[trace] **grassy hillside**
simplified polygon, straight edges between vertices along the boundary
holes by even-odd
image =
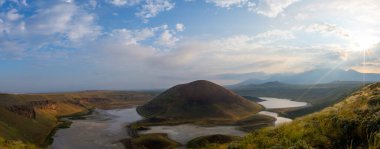
[[[55,128],[61,124],[58,118],[62,116],[84,114],[88,113],[90,109],[95,107],[100,108],[115,108],[136,105],[140,105],[151,99],[150,95],[131,92],[126,92],[118,91],[114,92],[110,91],[85,91],[87,92],[66,93],[44,94],[0,94],[0,136],[5,140],[17,140],[28,143],[35,144],[39,146],[45,146],[50,142],[49,137],[54,132]]]
[[[274,112],[279,112],[288,117],[293,118],[308,114],[313,112],[318,111],[328,106],[330,106],[340,101],[353,92],[361,88],[364,85],[360,82],[336,82],[331,82],[333,83],[310,85],[288,84],[277,82],[270,82],[258,85],[254,84],[237,87],[232,89],[233,91],[242,96],[267,97],[285,98],[309,103],[313,106],[301,109],[297,108],[282,109]]]
[[[218,135],[214,135],[204,136],[198,137],[191,140],[187,143],[187,147],[191,149],[194,148],[201,148],[206,146],[211,143],[214,144],[224,144],[229,143],[233,141],[240,140],[241,138],[242,137],[228,135],[224,135],[216,134]]]
[[[164,92],[146,104],[138,108],[138,112],[145,117],[149,118],[168,119],[206,119],[235,120],[250,116],[256,113],[262,109],[260,105],[249,101],[238,95],[218,85],[208,81],[196,81],[186,84],[177,85]]]
[[[27,143],[22,142],[22,141],[6,140],[1,137],[0,138],[0,147],[3,149],[36,149],[40,148],[35,145]]]
[[[126,149],[176,149],[180,145],[179,143],[175,141],[170,139],[167,134],[155,133],[153,134],[148,134],[140,135],[140,136],[128,139],[125,139],[121,141],[124,145]]]
[[[369,85],[354,93],[340,102],[319,112],[302,117],[295,120],[291,123],[286,124],[276,127],[265,128],[255,132],[245,137],[243,140],[229,144],[222,145],[210,144],[207,148],[225,148],[229,147],[242,148],[297,148],[365,148],[376,149],[380,148],[380,83],[379,83]]]

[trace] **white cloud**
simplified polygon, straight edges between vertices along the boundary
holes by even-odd
[[[291,31],[275,30],[271,30],[269,31],[263,32],[253,36],[241,35],[237,35],[226,38],[219,39],[214,41],[216,45],[220,45],[221,49],[227,50],[229,51],[233,50],[234,51],[238,51],[241,49],[252,48],[256,48],[261,45],[270,45],[280,41],[285,41],[293,39],[295,39],[295,37]]]
[[[141,0],[109,0],[108,2],[116,6],[121,6],[128,5],[132,6],[133,5],[139,4]]]
[[[144,28],[146,29],[137,30],[139,31],[135,32],[135,38],[138,40],[145,40],[154,36],[155,35],[155,31],[157,31],[153,28]]]
[[[141,46],[146,44],[142,44],[143,41],[150,40],[154,41],[154,45],[155,44],[159,46],[170,47],[175,45],[180,39],[179,37],[175,37],[178,32],[177,29],[171,29],[166,25],[161,25],[161,26],[136,30],[132,30],[124,28],[122,29],[115,29],[105,38],[109,44],[113,42],[118,44],[127,45],[137,45]]]
[[[27,0],[20,0],[20,3],[25,6],[28,6]]]
[[[181,32],[185,30],[185,28],[184,24],[180,23],[177,23],[176,26],[176,30],[179,32]]]
[[[211,61],[204,62],[206,65],[204,69],[209,68],[210,72],[228,73],[237,72],[254,72],[261,71],[269,73],[288,72],[297,72],[314,68],[324,65],[326,66],[330,66],[337,62],[342,61],[340,54],[333,50],[331,50],[325,46],[318,47],[306,46],[290,46],[272,43],[273,44],[264,44],[254,41],[249,38],[243,36],[238,38],[232,37],[234,39],[227,39],[222,42],[216,42],[213,46],[214,52],[208,56]],[[213,65],[220,68],[214,70],[210,69]]]
[[[250,0],[206,0],[206,2],[210,3],[214,3],[215,5],[219,7],[228,8],[228,9],[234,6],[241,7],[245,5],[247,5],[247,3],[251,3]]]
[[[62,0],[67,3],[71,3],[75,1],[73,0]]]
[[[214,3],[216,6],[229,9],[233,7],[244,7],[251,11],[255,12],[262,15],[273,18],[276,17],[284,11],[287,7],[296,2],[300,0],[251,0],[206,0],[206,2],[210,3]]]
[[[121,6],[127,4],[127,0],[111,0],[109,1],[112,5],[113,4],[117,6]]]
[[[342,28],[341,28],[336,25],[332,24],[325,23],[323,24],[313,24],[307,27],[306,30],[308,32],[316,32],[324,34],[332,34],[340,37],[347,38],[350,36],[348,32]]]
[[[156,44],[164,46],[174,46],[177,41],[179,41],[179,39],[172,34],[170,30],[164,30],[162,34],[161,34],[159,38],[156,42]]]
[[[19,6],[23,6],[27,7],[28,5],[27,0],[9,0],[7,1],[18,5]],[[0,6],[1,6],[8,0],[0,0]]]
[[[49,44],[60,51],[66,51],[59,46],[71,48],[82,48],[73,54],[68,56],[72,61],[89,60],[105,67],[96,69],[103,74],[103,78],[112,78],[112,74],[120,74],[119,78],[110,80],[121,82],[125,85],[131,83],[125,80],[133,80],[136,86],[145,81],[145,87],[150,86],[154,80],[160,83],[165,83],[169,80],[174,82],[178,79],[184,79],[193,80],[223,73],[238,73],[263,71],[268,73],[285,72],[297,72],[322,66],[326,67],[335,65],[339,63],[353,61],[345,65],[349,68],[353,66],[359,69],[364,69],[361,64],[361,55],[356,51],[346,51],[351,43],[356,41],[353,37],[360,39],[364,45],[372,45],[366,41],[378,41],[380,27],[376,19],[380,16],[378,12],[380,4],[376,0],[360,1],[327,0],[317,1],[305,1],[290,8],[295,1],[286,0],[282,1],[258,0],[253,1],[247,0],[225,0],[206,1],[219,7],[230,9],[241,7],[268,17],[277,17],[284,13],[283,17],[255,24],[250,32],[246,34],[241,34],[224,37],[211,38],[207,35],[181,39],[180,33],[185,30],[193,31],[193,27],[188,27],[180,23],[149,28],[143,28],[131,29],[127,28],[115,29],[111,28],[109,32],[103,32],[97,22],[97,16],[80,6],[74,1],[70,3],[48,3],[35,12],[31,17],[26,15],[21,18],[13,17],[15,21],[9,21],[6,10],[0,15],[0,58],[20,58],[41,47],[46,48]],[[135,14],[146,21],[162,12],[173,9],[175,1],[151,0],[147,2],[141,1],[142,6],[136,6],[140,12]],[[366,70],[369,66],[374,71],[379,72],[379,46],[370,50]],[[40,53],[32,53],[36,55],[50,55],[51,49],[42,49]],[[115,1],[121,6],[128,6],[130,1]],[[227,34],[234,33],[235,29],[220,34]],[[321,35],[329,37],[328,44]],[[262,31],[255,35],[248,34],[256,31]],[[83,40],[84,45],[78,46],[72,43],[82,43]],[[334,43],[337,36],[340,43]],[[340,38],[349,38],[348,42]],[[340,18],[335,20],[325,18]],[[309,35],[315,39],[310,40]],[[263,30],[269,28],[274,30]],[[162,80],[165,76],[167,80]],[[298,28],[294,26],[303,26]]]
[[[71,22],[71,23],[67,29],[67,33],[66,33],[68,37],[71,41],[75,41],[88,40],[93,40],[97,38],[101,33],[100,31],[100,27],[94,24],[94,16],[85,14],[85,15],[76,16],[75,21],[77,22]]]
[[[96,8],[98,4],[97,0],[89,0],[87,6],[92,9],[95,9]]]
[[[5,2],[5,0],[0,0],[0,6],[2,6]]]
[[[69,40],[73,41],[78,42],[83,39],[87,39],[92,40],[96,38],[100,33],[100,27],[95,24],[95,18],[93,15],[86,12],[77,6],[73,3],[60,3],[44,9],[40,9],[37,14],[34,15],[27,19],[27,29],[32,33],[38,35],[38,34],[47,35],[60,35],[63,37],[67,36]]]
[[[115,42],[120,44],[129,45],[138,45],[140,41],[143,41],[154,36],[154,34],[155,34],[153,29],[151,29],[145,28],[147,29],[138,30],[134,30],[134,31],[126,29],[117,29],[113,30],[111,34],[110,33],[111,39],[110,37],[111,42]]]
[[[365,49],[366,50],[370,48],[376,44],[380,42],[380,38],[378,36],[379,34],[374,33],[374,28],[361,28],[358,30],[354,29],[350,29],[336,25],[337,24],[325,23],[317,23],[309,25],[299,27],[295,30],[301,30],[307,33],[316,33],[318,33],[313,35],[319,35],[320,40],[321,39],[328,39],[328,42],[338,44],[344,47],[346,51],[360,51]],[[307,34],[303,35],[307,38]]]
[[[327,17],[324,15],[328,14],[330,18],[331,17],[339,17],[340,20],[344,20],[349,19],[349,20],[361,22],[363,24],[378,24],[377,18],[380,18],[380,14],[377,12],[380,8],[380,4],[378,0],[365,0],[361,1],[355,0],[321,0],[319,1],[310,1],[302,6],[299,10],[306,12],[311,14],[313,19],[316,19],[316,17]],[[344,22],[347,23],[349,22]],[[354,23],[356,22],[351,22]]]
[[[29,27],[32,32],[43,34],[47,34],[62,33],[66,31],[66,30],[77,10],[76,6],[70,3],[63,3],[61,4],[55,5],[49,8],[39,10],[38,13],[30,17],[27,22]]]
[[[103,47],[103,49],[119,49],[118,52],[113,51],[111,55],[117,54],[117,56],[110,56],[118,59],[107,59],[108,65],[119,65],[126,68],[138,71],[147,71],[154,72],[154,77],[161,76],[182,76],[178,79],[187,79],[191,80],[197,77],[202,78],[216,74],[227,73],[234,73],[253,72],[261,71],[269,73],[286,72],[297,72],[314,68],[324,65],[326,66],[333,65],[344,60],[342,53],[341,47],[337,46],[324,45],[316,46],[290,46],[286,44],[280,44],[276,41],[296,39],[290,31],[272,30],[252,36],[243,35],[235,36],[219,39],[181,41],[177,43],[169,51],[164,51],[140,44],[131,44],[127,45],[123,44],[119,41],[108,44],[101,44],[112,46],[112,47]],[[174,42],[172,34],[166,26],[159,27],[163,31],[156,42],[161,42],[167,45]],[[124,47],[112,48],[117,45]],[[132,30],[128,35],[134,34]],[[138,49],[136,51],[131,49]]]
[[[8,50],[1,50],[1,53],[8,53],[9,58],[15,57],[28,56],[47,55],[39,49],[51,47],[55,47],[54,49],[58,50],[59,49],[63,51],[68,48],[80,48],[80,46],[88,43],[89,41],[94,40],[101,34],[101,27],[96,24],[96,16],[77,6],[75,2],[69,3],[60,0],[60,2],[48,3],[38,6],[42,9],[37,9],[32,16],[24,16],[15,9],[11,9],[6,13],[2,13],[0,27],[0,41],[10,40],[6,44],[18,48],[8,48]],[[9,54],[12,50],[16,54]],[[40,52],[40,54],[36,53]]]
[[[17,10],[16,9],[12,9],[8,11],[6,15],[7,19],[11,21],[15,21],[20,19],[23,18],[23,15],[19,14]]]
[[[161,31],[160,35],[158,37],[155,42],[156,45],[167,47],[171,47],[175,46],[178,41],[180,41],[181,38],[179,37],[177,37],[177,33],[180,32],[184,31],[185,27],[183,24],[179,23],[177,23],[175,27],[175,29],[171,29],[167,26],[169,25],[163,25],[158,27],[152,28],[156,31]]]
[[[297,20],[304,20],[309,17],[308,16],[307,14],[299,13],[297,14],[293,17]]]
[[[148,21],[148,19],[155,17],[161,12],[166,11],[168,11],[174,8],[175,4],[173,3],[169,0],[146,0],[145,2],[140,8],[139,12],[136,13],[137,16],[140,17],[146,22]]]
[[[259,0],[259,2],[254,10],[255,11],[259,14],[261,14],[268,17],[276,17],[286,9],[287,7],[296,2],[300,0]]]
[[[0,59],[19,59],[25,56],[25,50],[21,45],[14,41],[6,40],[0,40]]]
[[[292,24],[303,25],[306,32],[320,33],[322,40],[324,35],[329,38],[329,42],[341,42],[339,44],[343,46],[346,45],[351,45],[346,50],[359,51],[364,49],[368,49],[380,41],[380,23],[377,21],[380,16],[378,12],[380,8],[380,4],[378,0],[367,0],[363,1],[351,0],[320,0],[318,1],[304,1],[300,2],[300,5],[296,5],[289,11],[287,16],[292,17],[285,19],[292,20],[287,23]],[[293,18],[299,14],[302,14],[300,18]],[[311,41],[315,41],[313,38]]]
[[[259,34],[254,37],[254,39],[260,42],[264,43],[268,43],[276,41],[285,40],[295,39],[295,37],[291,31],[277,30],[271,30]]]

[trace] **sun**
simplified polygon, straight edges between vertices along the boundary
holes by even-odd
[[[372,41],[372,38],[363,38],[358,41],[358,45],[356,50],[358,51],[362,51],[363,52],[369,50],[375,43],[376,42]]]
[[[380,40],[378,37],[372,35],[364,34],[359,34],[358,36],[357,34],[353,40],[354,46],[352,50],[355,51],[359,51],[364,52],[368,50],[369,50],[375,46]]]

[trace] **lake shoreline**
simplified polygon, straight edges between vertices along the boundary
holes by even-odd
[[[140,139],[146,137],[155,137],[155,134],[165,134],[168,140],[169,139],[179,143],[184,146],[192,139],[203,136],[214,135],[220,134],[225,135],[244,136],[247,132],[240,128],[240,126],[245,126],[245,124],[258,124],[266,123],[265,118],[267,117],[272,119],[269,125],[260,125],[260,128],[275,125],[278,118],[271,116],[266,116],[259,113],[246,118],[239,123],[227,123],[229,122],[220,123],[220,121],[209,121],[206,123],[192,123],[188,121],[180,123],[174,123],[171,125],[160,124],[162,125],[150,125],[144,126],[137,123],[144,119],[138,112],[137,107],[135,106],[131,108],[115,109],[109,110],[95,109],[93,113],[86,115],[86,119],[80,120],[70,120],[74,123],[67,129],[59,129],[55,135],[53,135],[54,141],[51,149],[62,147],[59,145],[67,146],[70,148],[95,148],[93,149],[102,148],[119,148],[125,140]],[[245,128],[259,129],[256,125],[248,126]],[[160,138],[163,135],[156,135]],[[266,104],[261,106],[266,107]],[[265,108],[264,111],[269,109]]]
[[[44,144],[43,142],[42,146],[47,147],[51,146],[54,141],[54,136],[57,132],[58,130],[70,128],[72,121],[67,119],[65,120],[62,119],[74,117],[79,117],[86,116],[92,114],[92,113],[94,109],[88,109],[85,111],[83,111],[75,113],[69,115],[65,115],[57,117],[57,123],[55,127],[53,128],[45,139]],[[64,124],[68,122],[71,124],[67,125],[66,125]],[[62,125],[63,123],[64,125],[64,126]]]
[[[58,131],[62,129],[66,129],[70,128],[70,125],[62,127],[62,123],[64,123],[68,122],[73,123],[73,120],[76,120],[83,119],[83,117],[91,115],[96,109],[107,110],[113,110],[122,109],[135,108],[138,106],[129,104],[124,104],[122,105],[114,105],[106,107],[101,108],[91,107],[86,107],[86,110],[79,112],[67,115],[64,115],[56,117],[57,119],[57,123],[46,137],[42,145],[44,147],[50,147],[54,142],[54,136],[57,132]]]
[[[276,120],[274,123],[275,126],[280,124],[282,123],[291,122],[292,120],[291,118],[287,117],[287,116],[284,111],[300,109],[301,109],[313,106],[309,103],[296,101],[290,99],[286,99],[271,97],[256,97],[264,101],[257,102],[264,107],[264,110],[259,112],[259,114],[262,114],[276,118]],[[273,104],[276,103],[280,105]]]
[[[122,145],[121,140],[129,137],[127,133],[126,125],[141,118],[135,111],[135,107],[131,108],[115,109],[109,110],[95,109],[93,113],[89,115],[86,115],[86,119],[70,120],[74,122],[69,129],[61,129],[53,136],[54,142],[49,148],[51,149],[70,148],[77,148],[108,149],[115,149],[123,148]]]
[[[205,128],[222,127],[233,127],[234,130],[241,130],[241,125],[234,123],[226,123],[222,121],[218,122],[215,121],[214,123],[210,122],[204,123],[200,123],[199,121],[195,122],[190,121],[176,122],[174,119],[172,123],[159,123],[161,122],[148,123],[143,121],[149,120],[149,118],[146,118],[138,122],[131,124],[132,126],[127,126],[129,129],[129,133],[134,134],[135,138],[142,134],[164,133],[168,134],[171,139],[178,141],[172,136],[170,136],[170,130],[172,130],[176,127],[187,126],[191,125],[191,127],[201,127]],[[276,125],[280,124],[284,122],[291,122],[292,119],[284,117],[279,117],[280,113],[270,112],[270,110],[275,109],[299,108],[304,108],[312,105],[304,102],[293,101],[288,99],[273,98],[266,97],[258,97],[263,100],[260,102],[267,102],[271,100],[278,101],[285,103],[281,108],[270,108],[274,105],[262,104],[258,102],[265,110],[253,115],[260,115],[269,116],[275,119],[271,124]],[[141,131],[137,129],[139,127],[146,127],[150,129],[148,130]],[[180,144],[186,145],[185,141],[179,141]],[[212,135],[217,133],[207,134],[208,135]],[[286,108],[282,108],[285,104]],[[139,112],[138,107],[136,112]],[[245,133],[248,131],[242,131]],[[254,129],[259,129],[258,127]],[[201,136],[196,136],[199,137]]]

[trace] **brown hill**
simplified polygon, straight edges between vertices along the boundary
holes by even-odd
[[[167,90],[146,104],[138,108],[138,112],[143,116],[149,118],[176,119],[222,119],[235,120],[250,116],[260,111],[263,107],[253,102],[251,102],[240,96],[228,90],[223,87],[208,81],[200,80],[189,83],[175,86]]]

